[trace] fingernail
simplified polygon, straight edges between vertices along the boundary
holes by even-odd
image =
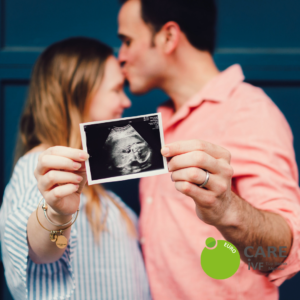
[[[73,168],[76,170],[78,170],[81,166],[81,164],[79,163],[74,162],[73,164]]]
[[[80,176],[79,175],[76,179],[76,181],[81,182],[83,178]]]
[[[169,161],[167,164],[168,171],[171,172],[170,165]]]
[[[169,148],[167,147],[163,147],[161,151],[162,155],[168,155],[169,153]]]
[[[88,153],[80,152],[79,156],[81,160],[82,159],[86,159],[85,160],[89,158],[89,154]]]
[[[77,191],[79,187],[79,185],[74,185],[76,189]]]

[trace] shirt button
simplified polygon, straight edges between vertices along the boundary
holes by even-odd
[[[145,238],[143,237],[141,238],[140,239],[140,244],[144,244],[145,242]]]
[[[151,204],[153,202],[153,198],[151,197],[147,197],[146,199],[146,203]]]

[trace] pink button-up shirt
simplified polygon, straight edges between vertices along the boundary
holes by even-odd
[[[300,196],[298,184],[298,173],[293,146],[293,137],[289,126],[284,116],[275,105],[261,89],[243,82],[244,77],[240,65],[234,65],[218,75],[174,114],[172,108],[166,104],[158,109],[162,114],[165,144],[181,140],[200,139],[222,146],[230,151],[232,155],[231,164],[234,170],[232,185],[235,192],[258,209],[274,212],[283,216],[290,226],[293,233],[293,244],[283,270],[276,270],[267,275],[248,269],[248,265],[242,261],[238,270],[232,277],[224,280],[212,279],[204,273],[200,263],[200,256],[208,237],[225,240],[220,232],[213,226],[205,224],[196,216],[194,201],[176,190],[169,174],[141,179],[140,187],[141,212],[140,221],[141,241],[152,294],[154,300],[171,300],[180,299],[187,300],[211,299],[216,300],[259,299],[270,300],[278,299],[278,286],[284,281],[300,269]]]

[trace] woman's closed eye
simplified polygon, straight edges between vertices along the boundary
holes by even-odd
[[[113,89],[113,93],[114,92],[118,94],[122,92],[123,92],[123,90],[124,84],[122,83],[118,85]]]

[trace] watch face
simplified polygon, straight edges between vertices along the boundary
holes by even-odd
[[[148,143],[144,140],[141,136],[131,125],[128,125],[123,127],[116,127],[112,128],[110,133],[105,143],[104,147],[108,154],[109,161],[108,168],[115,171],[121,175],[123,175],[140,172],[152,166],[152,150]]]

